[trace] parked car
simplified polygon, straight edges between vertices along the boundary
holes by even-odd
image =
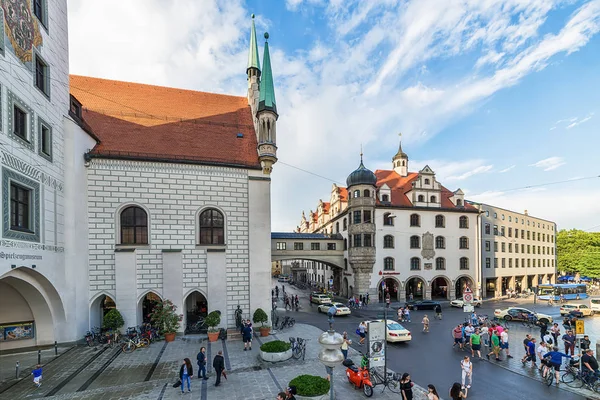
[[[406,306],[411,310],[434,310],[435,307],[440,304],[439,302],[430,300],[414,300],[406,302]]]
[[[535,315],[538,320],[544,322],[547,324],[554,322],[551,316],[544,314],[535,312],[524,308],[516,307],[510,307],[505,309],[496,309],[494,312],[495,317],[508,321],[513,320],[521,321],[525,321],[529,319],[531,315]]]
[[[337,303],[339,302],[334,303],[328,302],[330,303],[324,303],[318,306],[318,312],[323,313],[327,313],[329,309],[332,305],[336,305],[337,311],[336,315],[350,315],[351,311],[347,306],[342,303]]]
[[[459,298],[452,301],[451,301],[450,305],[453,307],[457,307],[461,308],[463,307],[465,303],[463,299],[464,298]],[[481,299],[479,299],[473,298],[471,305],[476,306],[474,307],[479,307],[483,304],[482,303]]]
[[[318,304],[331,303],[331,299],[328,295],[316,293],[312,293],[310,297],[310,302]]]
[[[406,342],[412,340],[411,332],[396,321],[387,319],[387,334],[386,338],[387,342]],[[378,320],[372,320],[364,321],[367,325],[371,322],[380,322],[384,320],[382,319]]]
[[[599,313],[600,315],[600,298],[592,298],[591,301],[591,308],[594,312],[594,314]]]
[[[594,311],[591,308],[584,304],[576,303],[571,303],[567,304],[563,304],[560,308],[560,315],[563,316],[570,314],[583,317],[593,315]]]

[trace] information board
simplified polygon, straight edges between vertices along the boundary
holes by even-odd
[[[379,367],[385,365],[385,349],[386,345],[385,334],[385,325],[383,321],[376,321],[368,323],[368,336],[370,367]]]

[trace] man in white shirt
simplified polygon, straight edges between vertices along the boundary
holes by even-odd
[[[464,329],[465,337],[465,343],[470,343],[470,335],[474,333],[475,329],[470,322]]]
[[[507,359],[508,358],[512,358],[514,357],[510,355],[509,350],[508,333],[509,329],[505,328],[501,334],[500,340],[501,338],[500,348],[505,350]]]
[[[539,369],[541,370],[543,367],[545,362],[543,356],[543,355],[548,353],[549,350],[545,341],[541,341],[543,342],[539,343],[536,349],[536,353],[538,358],[541,362]]]

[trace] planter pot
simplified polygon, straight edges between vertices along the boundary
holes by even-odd
[[[260,352],[261,358],[265,361],[274,362],[278,362],[285,361],[291,358],[292,356],[292,352],[291,347],[290,349],[284,352],[274,353],[269,353],[261,351]]]
[[[269,336],[269,335],[271,328],[269,327],[260,327],[259,329],[261,337]]]
[[[209,342],[214,342],[218,340],[219,336],[219,332],[218,331],[216,332],[208,332],[208,338]]]
[[[330,392],[327,393],[323,395],[313,396],[305,396],[295,395],[295,398],[298,400],[329,400],[330,398]]]
[[[175,339],[176,333],[165,333],[165,341],[168,342],[173,342]]]

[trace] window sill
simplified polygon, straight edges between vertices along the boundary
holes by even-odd
[[[10,230],[15,232],[31,234],[35,234],[35,232],[29,229],[17,227],[18,226],[12,226],[11,225]]]
[[[199,250],[205,250],[208,252],[222,252],[226,251],[227,246],[223,244],[224,245],[216,245],[200,244],[196,244],[196,249]]]
[[[115,244],[115,251],[123,251],[139,249],[150,249],[150,244]]]

